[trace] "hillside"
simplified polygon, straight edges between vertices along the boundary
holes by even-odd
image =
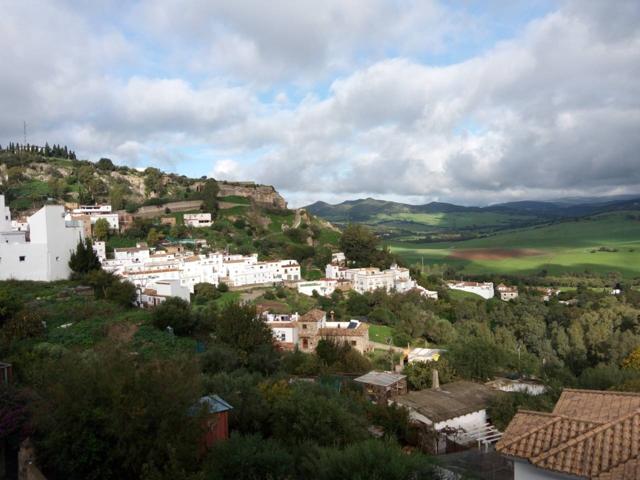
[[[246,254],[256,252],[267,258],[294,258],[302,263],[306,273],[314,264],[322,266],[339,240],[339,231],[329,223],[310,214],[302,209],[288,209],[286,201],[272,186],[256,184],[252,182],[220,182],[204,177],[197,179],[149,168],[142,171],[124,166],[116,166],[108,159],[101,159],[97,162],[49,156],[40,151],[13,151],[1,150],[0,155],[0,193],[4,193],[16,218],[28,215],[48,202],[65,204],[69,207],[79,204],[108,203],[121,214],[132,215],[134,222],[126,231],[112,232],[107,239],[108,250],[118,247],[132,246],[141,241],[158,241],[164,239],[185,240],[197,238],[206,239],[211,248]],[[210,211],[216,219],[211,228],[186,228],[183,223],[184,213],[196,213],[203,210]],[[162,222],[160,217],[174,217],[176,225],[172,226]]]
[[[392,250],[411,263],[424,261],[428,265],[439,264],[452,266],[460,270],[460,274],[489,274],[494,273],[517,274],[531,274],[545,271],[550,274],[561,274],[567,272],[581,273],[588,272],[603,274],[617,272],[628,278],[640,277],[640,212],[631,210],[599,214],[579,219],[512,230],[468,241],[434,243],[389,241]]]
[[[401,241],[436,241],[467,240],[510,229],[519,228],[616,211],[635,210],[640,209],[640,199],[636,196],[618,196],[616,197],[563,199],[548,201],[524,201],[504,203],[483,207],[466,207],[448,203],[434,202],[422,205],[412,205],[369,198],[343,202],[334,206],[320,201],[306,207],[308,211],[337,225],[344,225],[351,222],[367,224],[380,235],[390,240]]]

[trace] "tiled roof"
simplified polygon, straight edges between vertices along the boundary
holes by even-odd
[[[300,317],[300,322],[317,322],[321,320],[326,316],[325,312],[319,309],[313,309],[311,310]]]
[[[334,328],[328,327],[319,329],[319,334],[326,337],[333,336],[347,337],[360,336],[365,336],[368,332],[368,325],[363,323],[362,323],[355,328]]]
[[[640,478],[640,394],[634,393],[565,389],[557,403],[552,413],[521,411],[512,420],[496,448],[500,453],[527,460],[537,467],[579,477],[600,480],[630,480]]]

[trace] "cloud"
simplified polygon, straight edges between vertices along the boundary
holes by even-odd
[[[522,23],[508,16],[521,16],[525,6],[479,12],[434,1],[331,0],[327,2],[244,2],[159,0],[137,4],[69,2],[8,2],[0,19],[0,101],[0,144],[20,139],[23,118],[28,122],[32,142],[66,142],[83,156],[105,156],[137,166],[156,165],[196,175],[210,173],[216,178],[249,179],[272,184],[299,200],[374,196],[415,201],[432,199],[480,203],[519,198],[634,191],[640,191],[637,153],[640,148],[640,13],[638,2],[567,1]],[[516,26],[507,37],[500,36],[493,17]]]

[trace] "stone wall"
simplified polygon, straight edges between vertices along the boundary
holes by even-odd
[[[277,192],[273,186],[254,184],[250,182],[219,182],[219,197],[233,196],[237,196],[249,198],[254,202],[259,205],[284,209],[287,208],[287,204],[283,197]]]

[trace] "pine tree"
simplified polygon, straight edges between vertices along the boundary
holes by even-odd
[[[69,261],[69,266],[74,273],[75,274],[85,274],[91,271],[101,269],[101,264],[93,248],[91,240],[87,238],[84,242],[79,241],[75,252],[73,252]]]

